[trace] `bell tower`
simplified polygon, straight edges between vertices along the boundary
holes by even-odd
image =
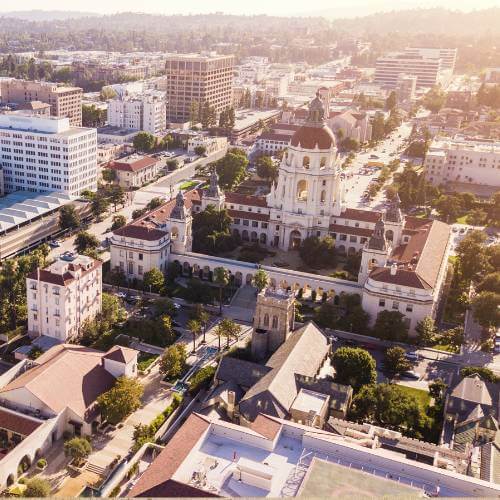
[[[179,191],[176,197],[176,202],[168,219],[168,223],[172,245],[172,252],[179,253],[190,252],[192,248],[192,216],[190,212],[186,207],[184,197],[181,191]]]
[[[210,183],[208,188],[203,193],[201,200],[201,207],[204,211],[208,205],[212,205],[218,210],[224,209],[225,196],[219,186],[219,179],[218,175],[214,169],[210,177]]]
[[[358,283],[364,284],[372,269],[376,267],[384,267],[386,264],[390,248],[386,239],[385,232],[385,226],[384,222],[381,218],[376,224],[372,235],[362,251],[362,256],[360,268],[358,276]]]
[[[257,359],[264,359],[268,354],[273,353],[286,340],[293,330],[294,326],[295,304],[295,298],[293,293],[282,289],[275,289],[267,288],[258,294],[253,326],[254,330],[252,336],[252,354]]]

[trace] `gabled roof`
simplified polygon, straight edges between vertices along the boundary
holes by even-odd
[[[37,429],[43,422],[38,421],[7,409],[0,409],[0,429],[5,429],[23,436],[27,436]]]
[[[288,339],[279,347],[265,365],[272,369],[250,388],[240,402],[240,410],[252,421],[262,411],[271,415],[283,416],[289,409],[298,393],[298,389],[295,375],[298,374],[311,377],[315,376],[329,351],[328,340],[313,322],[308,323],[292,333]],[[262,403],[267,406],[264,410]]]
[[[250,387],[257,383],[261,378],[271,370],[270,367],[228,356],[224,356],[219,363],[214,379],[224,382],[229,381],[233,381],[243,387]]]
[[[342,218],[359,221],[370,222],[375,223],[381,218],[382,214],[381,212],[364,210],[357,209],[351,208],[347,208],[340,214],[339,218]]]
[[[0,390],[1,395],[21,389],[28,391],[33,397],[41,401],[56,414],[68,407],[84,420],[87,410],[93,406],[98,396],[110,389],[114,385],[115,379],[102,365],[103,352],[77,345],[61,344],[50,349],[36,360],[37,366],[33,367],[14,379]]]
[[[469,402],[488,406],[492,406],[493,402],[493,399],[498,399],[498,393],[495,398],[493,398],[487,383],[480,378],[478,374],[462,379],[455,387],[451,393],[451,397],[463,400]]]
[[[138,353],[136,350],[121,346],[115,344],[103,357],[103,358],[127,364],[137,358]]]
[[[231,192],[225,194],[225,203],[231,203],[243,205],[262,207],[267,207],[267,202],[265,197],[247,195]]]
[[[132,172],[136,172],[148,167],[155,165],[158,161],[157,159],[147,156],[142,157],[129,157],[122,160],[121,161],[117,160],[113,161],[108,164],[108,168],[115,170]]]

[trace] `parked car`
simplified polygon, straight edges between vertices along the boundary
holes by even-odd
[[[420,375],[416,373],[416,372],[412,370],[407,370],[409,371],[402,372],[400,377],[403,378],[415,380],[419,380],[420,379]]]
[[[405,356],[406,358],[407,359],[411,361],[419,361],[420,357],[417,353],[413,352],[406,352]]]
[[[48,243],[48,245],[52,248],[56,248],[61,246],[61,243],[57,240],[50,240]]]

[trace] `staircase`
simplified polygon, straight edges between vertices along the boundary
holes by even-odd
[[[89,461],[86,465],[85,470],[96,474],[103,477],[105,476],[106,468],[97,465],[90,462]]]

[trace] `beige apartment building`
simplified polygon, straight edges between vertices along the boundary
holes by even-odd
[[[42,102],[50,105],[50,115],[69,118],[71,127],[81,127],[82,123],[82,96],[83,90],[78,87],[59,86],[55,83],[47,82],[29,81],[12,79],[1,82],[1,90],[0,95],[3,103],[10,103],[22,105],[29,102],[36,101]]]
[[[79,335],[81,327],[88,320],[92,320],[101,311],[102,297],[102,262],[89,257],[70,253],[66,253],[45,269],[38,269],[29,275],[26,280],[26,285],[28,316],[28,333],[32,336],[46,335],[57,339],[64,343],[70,339]]]
[[[211,54],[181,54],[169,56],[166,60],[166,79],[167,121],[174,123],[182,123],[190,120],[191,105],[194,100],[201,105],[208,101],[209,105],[215,107],[217,115],[223,110],[232,105],[234,55],[217,55]]]

